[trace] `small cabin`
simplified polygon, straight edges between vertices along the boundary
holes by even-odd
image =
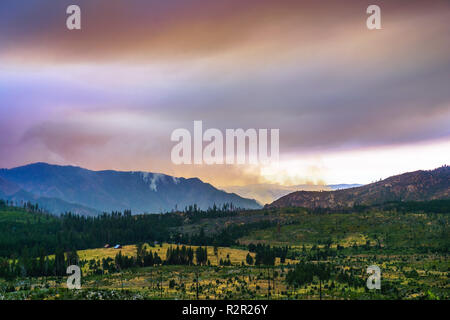
[[[114,246],[114,249],[120,249],[123,247],[119,244],[118,244]]]

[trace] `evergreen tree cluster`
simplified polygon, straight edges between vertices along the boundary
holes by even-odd
[[[50,259],[42,249],[39,257],[35,258],[30,257],[26,251],[18,258],[13,257],[12,259],[4,258],[0,258],[0,278],[11,279],[19,277],[65,276],[68,265],[78,265],[79,259],[77,252],[73,250],[66,253],[61,248],[57,248],[54,259]]]
[[[300,263],[296,264],[295,268],[287,273],[286,279],[287,283],[293,286],[298,287],[308,284],[313,282],[314,277],[317,277],[320,281],[325,281],[331,278],[334,272],[334,268],[330,265],[325,263],[314,263],[308,262],[306,263]]]
[[[248,245],[248,250],[251,252],[256,253],[255,260],[255,265],[264,265],[271,266],[275,265],[275,259],[279,256],[281,263],[284,263],[286,259],[289,250],[289,246],[279,247],[271,247],[270,245],[258,244],[256,245],[252,243]]]
[[[318,262],[320,263],[308,262],[295,264],[295,268],[289,271],[286,276],[286,281],[290,286],[299,287],[312,283],[315,278],[321,282],[325,282],[331,280],[339,282],[355,288],[361,287],[365,287],[365,281],[362,277],[358,277],[358,271],[351,268],[348,270],[335,266],[330,263]]]
[[[185,216],[192,222],[196,222],[202,219],[207,218],[214,218],[229,217],[236,216],[239,212],[243,210],[234,206],[233,203],[226,203],[219,207],[215,204],[211,207],[205,210],[202,210],[195,204],[185,207],[184,211],[181,213]]]
[[[197,247],[196,252],[196,260],[198,265],[206,265],[208,261],[207,247],[203,248],[201,247]]]
[[[167,250],[165,264],[172,265],[193,265],[194,257],[194,251],[191,247],[187,247],[183,245],[181,248],[178,246],[175,248],[169,247]]]
[[[78,216],[68,212],[58,217],[44,213],[36,206],[25,204],[29,210],[26,214],[22,208],[12,207],[10,202],[1,201],[0,206],[0,257],[20,256],[24,250],[31,257],[38,257],[42,249],[48,253],[53,253],[59,247],[68,252],[73,247],[78,250],[102,247],[106,244],[133,244],[141,242],[153,243],[154,241],[202,246],[209,245],[231,246],[236,244],[236,240],[254,229],[261,229],[273,226],[272,222],[264,221],[242,225],[231,225],[224,229],[218,234],[206,235],[203,230],[195,234],[181,234],[173,230],[183,225],[185,219],[184,214],[196,220],[207,217],[216,217],[237,214],[237,209],[230,205],[224,205],[220,210],[216,207],[201,212],[196,205],[188,207],[185,213],[175,213],[132,215],[130,211],[106,213],[95,217]],[[2,219],[3,213],[13,213],[16,218]]]

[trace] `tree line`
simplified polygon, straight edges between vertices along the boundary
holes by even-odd
[[[285,262],[288,252],[289,248],[288,246],[278,247],[271,247],[270,245],[260,244],[256,245],[252,243],[248,245],[248,250],[253,253],[256,253],[254,261],[254,265],[264,265],[271,266],[275,265],[275,260],[277,257],[280,258],[280,262],[283,263]],[[247,263],[250,264],[251,259],[251,255],[249,259],[247,256]]]
[[[141,242],[151,243],[156,242],[180,243],[199,246],[210,245],[231,246],[236,244],[236,240],[250,231],[257,228],[265,228],[273,225],[269,222],[260,222],[241,226],[231,225],[224,229],[218,234],[207,235],[202,231],[192,234],[181,234],[175,230],[184,224],[186,214],[194,220],[206,217],[212,217],[237,214],[236,209],[229,205],[225,205],[221,208],[214,207],[205,211],[199,210],[196,205],[187,208],[185,213],[176,212],[161,214],[154,214],[132,215],[130,211],[105,213],[94,217],[76,215],[69,212],[59,216],[54,216],[43,212],[37,206],[26,204],[27,210],[16,207],[11,207],[9,202],[0,201],[0,257],[19,257],[26,251],[29,257],[38,257],[42,250],[46,254],[54,254],[57,248],[62,248],[65,252],[74,249],[78,250],[102,247],[106,244],[133,244]]]

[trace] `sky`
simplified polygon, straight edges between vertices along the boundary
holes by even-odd
[[[288,185],[305,184],[367,183],[402,172],[435,168],[450,162],[450,1],[387,1],[313,1],[173,0],[167,1],[67,0],[1,0],[0,5],[0,167],[9,168],[39,161],[80,166],[95,170],[106,169],[159,172],[182,177],[196,177],[219,186],[273,183]],[[169,157],[175,143],[169,139],[174,129],[185,128],[192,132],[194,120],[202,120],[204,128],[233,129],[280,129],[280,163],[267,165],[174,165]],[[380,5],[382,30],[368,30],[366,7],[371,4]],[[68,30],[66,8],[73,3],[81,7],[81,30]]]

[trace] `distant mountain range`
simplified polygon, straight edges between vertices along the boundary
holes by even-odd
[[[355,205],[366,205],[379,204],[390,201],[424,201],[438,199],[446,199],[450,198],[450,167],[444,166],[434,170],[426,171],[416,171],[390,177],[384,180],[370,184],[358,187],[341,190],[331,191],[300,191],[291,193],[275,201],[265,207],[272,208],[293,207],[320,208],[338,208],[351,207]]]
[[[343,189],[361,186],[361,184],[347,184],[325,185],[315,185],[309,184],[289,186],[285,186],[277,184],[250,184],[252,185],[240,186],[231,186],[219,187],[228,192],[232,192],[237,194],[243,197],[248,198],[256,199],[260,204],[267,204],[272,202],[290,193],[297,191],[327,191]]]
[[[333,184],[329,185],[325,185],[333,191],[336,190],[347,189],[357,187],[363,186],[363,184]]]
[[[181,209],[194,203],[205,209],[215,204],[220,206],[226,203],[232,203],[236,207],[251,209],[262,208],[255,200],[241,197],[235,194],[222,191],[196,178],[185,179],[158,173],[143,172],[99,171],[93,171],[73,166],[61,166],[44,163],[37,163],[11,169],[0,169],[0,199],[20,201],[30,201],[38,204],[50,212],[57,214],[71,211],[78,214],[89,215],[95,215],[102,212],[121,211],[129,208],[134,213],[156,213],[169,211],[176,208]]]

